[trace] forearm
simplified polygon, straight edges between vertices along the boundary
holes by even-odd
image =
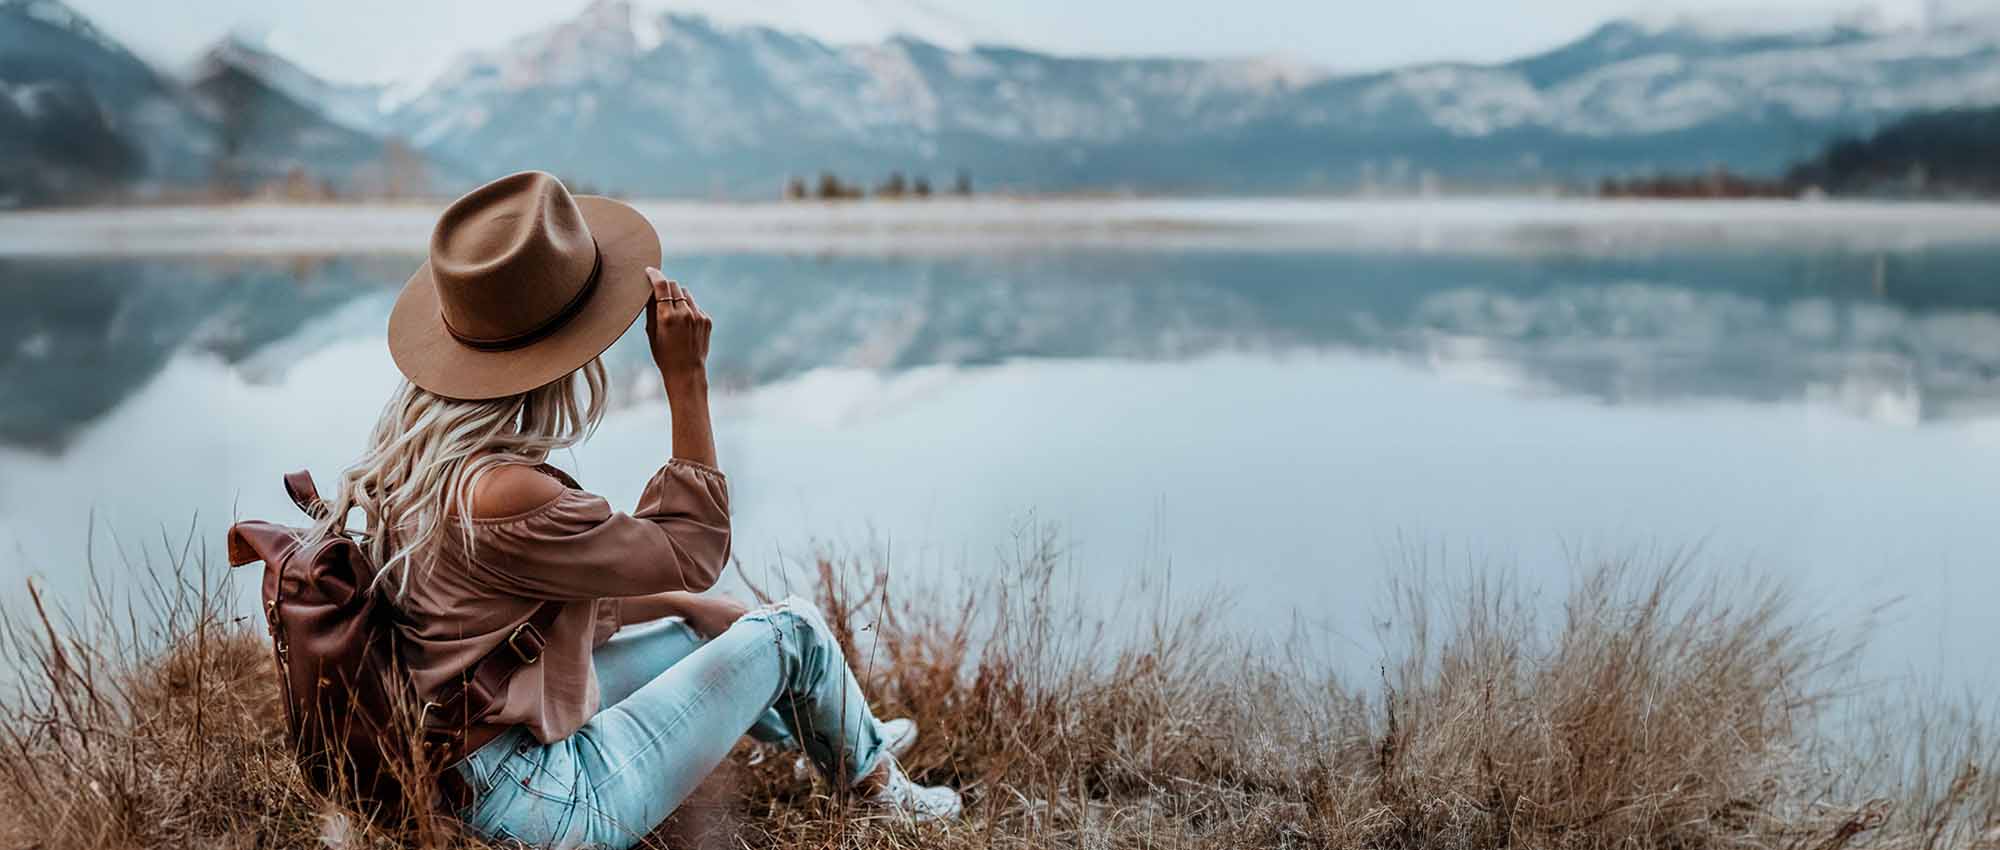
[[[618,619],[621,624],[632,624],[648,622],[674,616],[687,617],[692,611],[687,601],[696,594],[680,591],[670,591],[654,594],[622,598],[618,600]]]
[[[695,462],[713,468],[718,467],[708,400],[708,386],[705,374],[698,373],[691,375],[678,375],[666,381],[666,392],[670,408],[672,439],[672,454],[674,458]]]

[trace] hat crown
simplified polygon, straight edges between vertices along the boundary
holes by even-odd
[[[597,245],[574,198],[554,175],[532,171],[509,175],[482,186],[453,202],[441,215],[430,241],[429,264],[445,326],[460,342],[479,347],[506,348],[525,343],[559,325],[595,284],[599,261]]]

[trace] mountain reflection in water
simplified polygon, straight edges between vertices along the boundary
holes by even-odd
[[[2000,396],[2000,248],[1935,247],[1912,253],[1675,251],[1632,257],[1380,253],[1074,252],[1053,255],[944,258],[816,257],[733,254],[668,258],[669,272],[693,287],[719,325],[712,367],[719,381],[734,387],[760,386],[827,365],[893,371],[933,365],[981,365],[1019,358],[1174,360],[1223,351],[1274,353],[1304,349],[1389,355],[1458,379],[1497,382],[1528,393],[1578,396],[1613,404],[1657,404],[1708,399],[1761,402],[1828,401],[1861,416],[1905,424],[1985,414]],[[59,452],[74,434],[139,389],[176,353],[211,354],[259,381],[282,380],[289,360],[341,339],[380,337],[395,290],[416,259],[339,257],[296,260],[0,259],[0,423],[0,445]],[[610,356],[615,371],[642,368],[643,352],[630,335]]]

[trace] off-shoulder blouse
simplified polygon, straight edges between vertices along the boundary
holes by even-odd
[[[428,696],[498,645],[546,601],[561,603],[540,661],[514,674],[492,724],[527,726],[540,741],[548,744],[568,736],[599,710],[599,692],[591,652],[618,629],[619,597],[708,588],[725,567],[731,547],[727,484],[719,470],[675,458],[648,482],[633,513],[614,512],[605,499],[570,486],[544,505],[510,516],[474,519],[470,550],[459,533],[448,534],[431,569],[417,577],[397,606],[403,611],[406,657],[418,690]]]

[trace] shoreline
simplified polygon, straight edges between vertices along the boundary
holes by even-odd
[[[667,255],[695,253],[784,253],[924,256],[1076,250],[1408,251],[1489,254],[1622,253],[1677,247],[1736,248],[1813,244],[1858,251],[1898,251],[1954,245],[2000,244],[2000,202],[1585,199],[1581,198],[1209,199],[989,199],[727,202],[632,200],[661,233]],[[420,255],[442,201],[347,204],[246,203],[221,205],[93,207],[0,212],[0,257],[65,257]]]

